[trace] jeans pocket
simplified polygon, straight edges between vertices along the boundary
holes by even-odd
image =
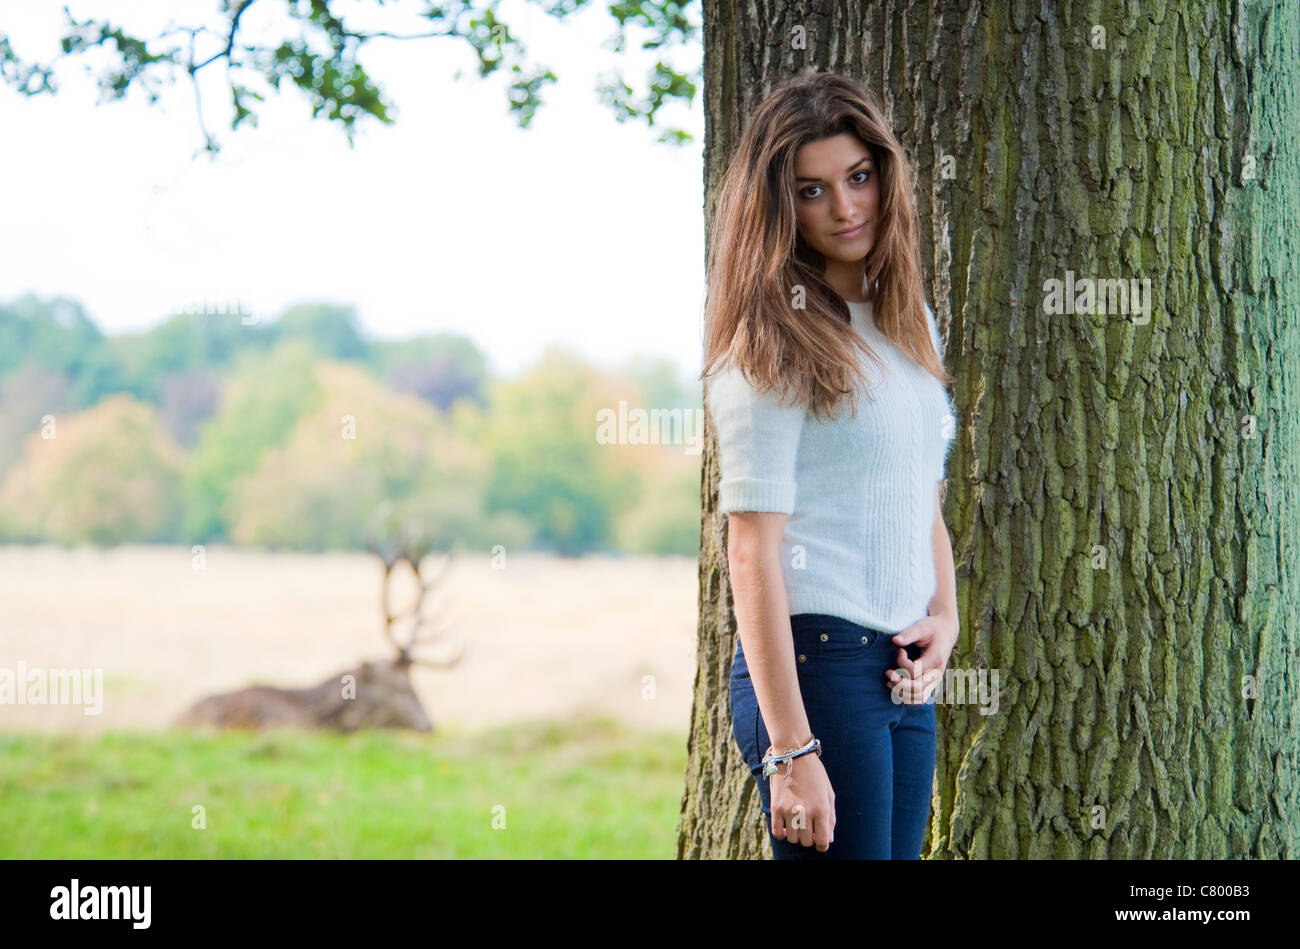
[[[748,675],[742,678],[734,675],[731,680],[730,699],[733,738],[742,758],[752,774],[761,766],[761,753],[757,747],[757,739],[755,721],[758,716],[758,704]]]

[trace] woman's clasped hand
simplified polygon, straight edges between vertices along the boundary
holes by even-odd
[[[895,701],[904,704],[922,704],[927,701],[940,681],[958,637],[959,625],[954,618],[942,614],[927,616],[901,631],[892,638],[898,648],[898,668],[886,671],[886,683],[893,694]],[[922,653],[914,660],[909,658],[905,647],[911,644],[922,647]]]

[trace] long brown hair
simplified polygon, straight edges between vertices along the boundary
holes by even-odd
[[[854,134],[870,152],[880,177],[880,198],[874,242],[864,261],[862,295],[872,302],[875,327],[947,388],[952,381],[934,351],[926,314],[914,196],[914,171],[874,95],[853,79],[835,74],[811,73],[784,80],[763,99],[746,126],[722,180],[710,235],[703,379],[717,371],[713,364],[731,357],[758,391],[793,392],[816,415],[831,414],[846,394],[857,413],[856,382],[861,379],[860,352],[884,369],[878,355],[852,327],[847,304],[824,280],[825,257],[805,241],[798,229],[795,207],[794,160],[800,146],[844,133]]]

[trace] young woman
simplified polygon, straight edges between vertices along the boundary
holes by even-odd
[[[935,318],[924,298],[911,168],[876,99],[848,77],[813,73],[787,81],[765,97],[747,126],[720,186],[710,250],[704,378],[720,454],[719,510],[728,516],[728,558],[739,636],[730,679],[733,736],[756,782],[775,858],[918,858],[928,816],[936,755],[935,712],[931,699],[958,634],[953,557],[938,494],[955,421]]]

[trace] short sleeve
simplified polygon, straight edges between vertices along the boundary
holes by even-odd
[[[799,441],[806,412],[804,406],[782,403],[774,392],[758,393],[733,363],[710,378],[707,388],[707,400],[717,435],[720,474],[719,511],[724,514],[739,511],[793,513],[796,487],[795,471]]]

